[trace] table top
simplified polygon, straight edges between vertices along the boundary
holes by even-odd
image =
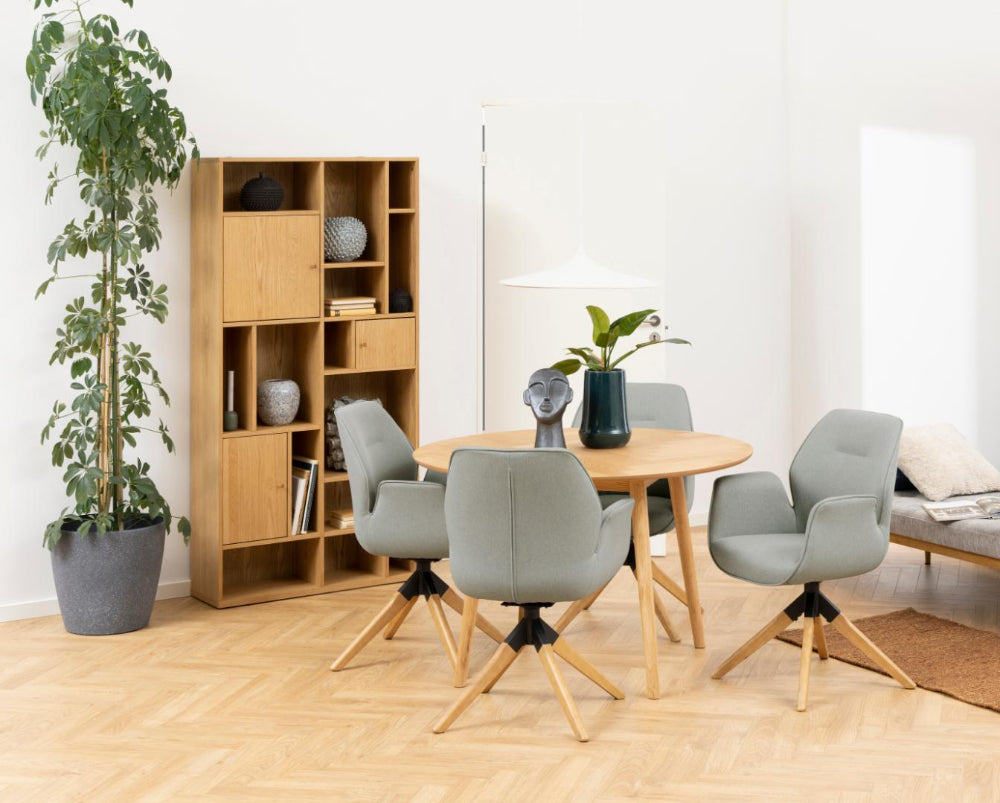
[[[588,449],[581,444],[576,429],[566,427],[564,431],[568,449],[579,458],[593,480],[652,480],[667,477],[704,473],[730,467],[746,461],[753,453],[752,447],[747,443],[728,437],[706,433],[642,428],[633,429],[629,443],[624,447],[612,449]],[[464,447],[514,449],[533,448],[536,432],[532,430],[490,432],[439,441],[419,447],[412,455],[417,463],[431,470],[447,472],[453,450]]]

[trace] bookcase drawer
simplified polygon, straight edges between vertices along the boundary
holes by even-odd
[[[288,485],[289,463],[289,441],[286,433],[229,438],[223,441],[223,479],[222,483],[223,543],[229,544],[285,537],[289,535],[289,500]]]
[[[367,321],[358,321],[356,325],[356,367],[362,369],[388,369],[413,367],[416,362],[415,337],[415,318],[410,318]]]

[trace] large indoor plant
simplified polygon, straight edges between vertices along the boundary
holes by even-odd
[[[614,448],[626,445],[631,437],[627,411],[625,371],[617,366],[643,348],[666,343],[690,345],[689,341],[678,338],[658,338],[637,343],[628,351],[615,358],[614,351],[621,338],[629,336],[656,310],[650,309],[633,312],[612,321],[602,307],[586,306],[593,325],[592,339],[594,347],[574,347],[566,350],[572,356],[551,366],[569,376],[585,366],[582,414],[579,436],[583,444],[590,448]]]
[[[50,549],[60,607],[67,631],[90,634],[124,632],[147,625],[158,584],[165,536],[173,520],[171,510],[150,475],[150,464],[134,453],[143,432],[153,433],[172,452],[174,444],[162,419],[150,426],[153,393],[168,405],[169,399],[147,349],[125,338],[126,322],[136,316],[149,316],[163,324],[167,314],[166,285],[154,281],[143,259],[159,247],[161,234],[155,188],[177,186],[190,149],[198,154],[181,112],[169,104],[162,83],[171,80],[171,69],[142,30],[121,34],[116,19],[104,13],[86,17],[79,0],[66,8],[44,13],[34,32],[26,64],[32,102],[43,110],[46,122],[37,156],[44,161],[53,145],[74,161],[68,172],[51,165],[46,203],[63,182],[76,182],[83,207],[48,247],[51,275],[40,285],[36,297],[60,281],[84,281],[87,289],[68,303],[50,362],[68,365],[74,399],[56,402],[42,434],[42,443],[51,440],[52,463],[63,470],[63,480],[72,504],[46,527],[43,542]],[[33,0],[35,6],[58,7],[60,0]],[[190,526],[182,517],[177,524],[187,541]],[[66,271],[69,259],[80,267]]]

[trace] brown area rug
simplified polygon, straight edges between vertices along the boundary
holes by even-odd
[[[854,624],[923,689],[938,692],[977,706],[1000,712],[1000,635],[973,628],[908,608],[890,613],[854,620]],[[830,657],[883,674],[881,670],[831,626],[823,622]],[[787,630],[777,637],[780,641],[802,646],[802,629]]]

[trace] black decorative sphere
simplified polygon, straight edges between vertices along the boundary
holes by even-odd
[[[259,177],[246,182],[240,192],[240,199],[241,205],[245,211],[258,212],[276,211],[280,208],[284,198],[284,190],[280,183],[274,179],[266,177],[265,173],[260,172]]]
[[[411,294],[407,290],[400,288],[390,291],[389,302],[389,313],[406,313],[413,311],[413,302]]]

